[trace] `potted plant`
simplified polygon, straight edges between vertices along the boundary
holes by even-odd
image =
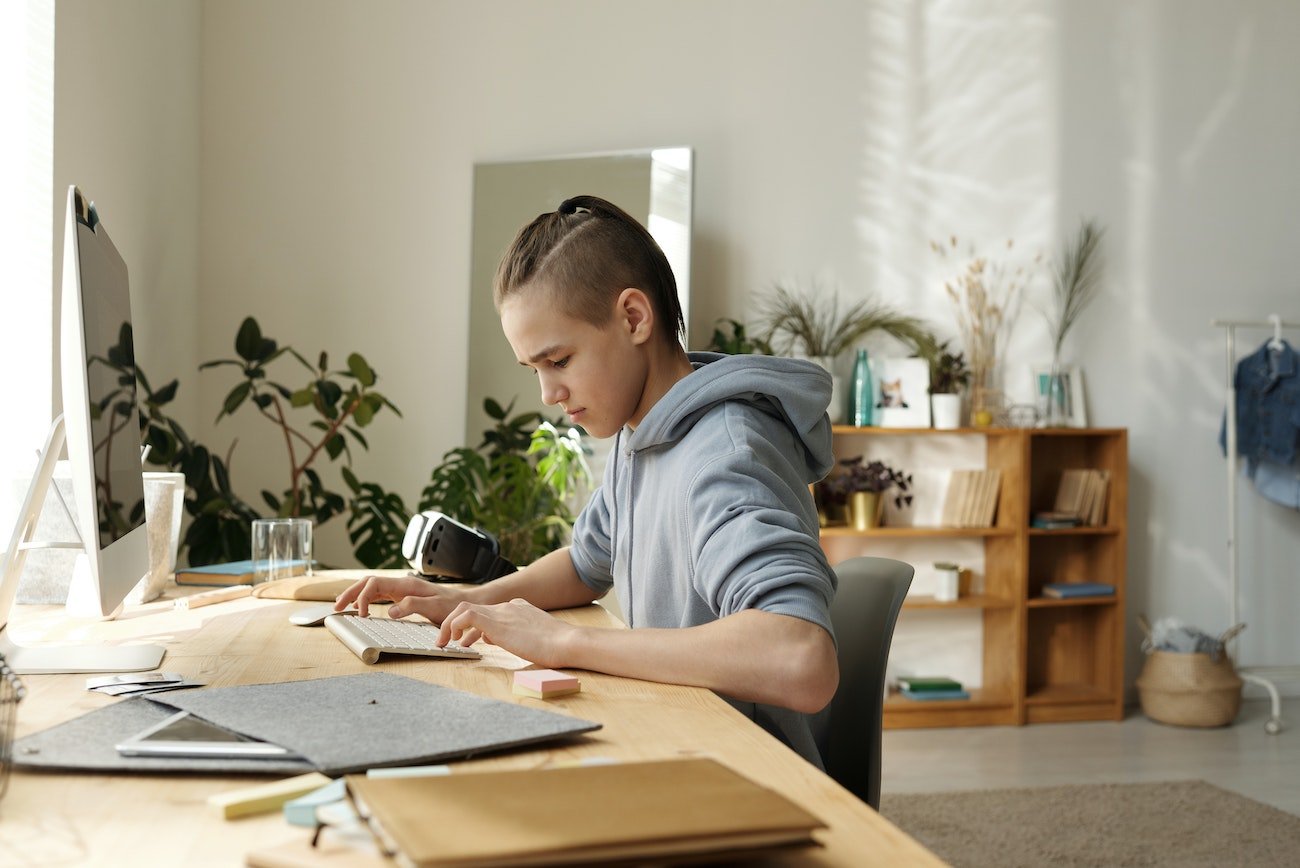
[[[733,355],[738,354],[772,354],[772,347],[760,337],[747,335],[745,324],[731,318],[721,318],[716,321],[710,344],[706,347],[708,351]]]
[[[879,526],[884,496],[892,490],[895,506],[899,508],[912,503],[912,496],[909,492],[912,476],[894,468],[879,460],[867,461],[860,455],[839,461],[843,471],[819,484],[825,503],[841,502],[847,505],[848,522],[854,529],[863,530]]]
[[[934,339],[917,318],[900,314],[892,308],[869,297],[855,303],[842,310],[838,292],[819,288],[812,295],[799,292],[778,283],[772,293],[760,300],[759,319],[763,333],[762,339],[774,352],[791,356],[801,356],[815,362],[832,374],[833,382],[832,400],[828,412],[833,424],[842,418],[844,409],[840,394],[840,379],[834,372],[835,359],[872,331],[883,331],[921,351],[934,346]]]
[[[971,371],[965,360],[964,353],[950,351],[947,341],[935,348],[934,354],[929,358],[931,375],[931,401],[934,429],[954,429],[960,427],[962,392],[970,383]]]

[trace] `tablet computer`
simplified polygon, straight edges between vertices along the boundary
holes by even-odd
[[[252,758],[299,759],[299,755],[281,746],[257,740],[215,725],[184,710],[169,717],[115,746],[122,756],[163,757]]]

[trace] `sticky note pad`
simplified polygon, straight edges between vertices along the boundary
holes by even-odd
[[[580,687],[579,678],[553,670],[529,670],[517,671],[514,675],[513,692],[518,695],[544,699],[578,692]]]
[[[226,820],[244,816],[278,810],[289,800],[302,796],[330,783],[330,779],[321,773],[313,772],[269,783],[217,794],[208,798],[208,803],[217,809]]]

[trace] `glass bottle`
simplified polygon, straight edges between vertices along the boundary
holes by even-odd
[[[866,349],[858,349],[853,371],[850,399],[850,421],[854,426],[863,427],[872,425],[874,393],[868,355]]]

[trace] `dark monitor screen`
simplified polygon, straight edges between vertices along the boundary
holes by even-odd
[[[127,268],[101,223],[92,229],[79,219],[77,225],[91,439],[93,444],[96,513],[101,550],[144,523],[144,495],[139,456],[141,437],[135,406],[136,384]]]

